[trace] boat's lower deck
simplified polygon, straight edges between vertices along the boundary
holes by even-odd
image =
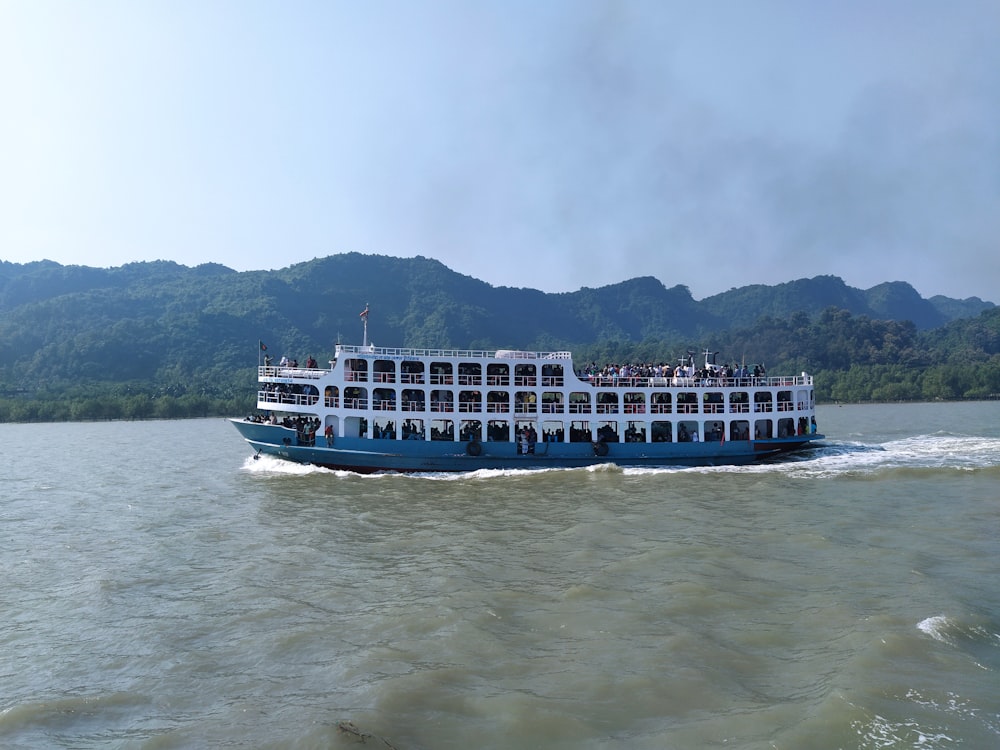
[[[708,442],[612,442],[600,441],[572,442],[392,440],[364,438],[326,437],[279,426],[242,420],[231,420],[255,451],[296,462],[366,473],[380,471],[413,472],[448,472],[499,469],[555,467],[570,468],[606,463],[628,466],[692,466],[745,464],[783,452],[797,450],[823,437],[817,434],[758,440],[719,440]]]

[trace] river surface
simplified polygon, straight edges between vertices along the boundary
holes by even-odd
[[[0,425],[0,748],[359,748],[360,738],[337,727],[350,720],[373,749],[573,748],[1000,748],[1000,403],[821,407],[817,418],[826,443],[802,459],[741,468],[490,472],[453,476],[361,476],[251,459],[251,451],[226,420]]]

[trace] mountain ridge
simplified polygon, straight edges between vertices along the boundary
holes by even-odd
[[[960,300],[938,296],[926,301],[907,282],[886,282],[866,290],[849,287],[840,277],[820,276],[773,285],[750,285],[695,301],[685,284],[669,286],[649,275],[595,288],[585,287],[573,292],[549,293],[530,288],[497,286],[453,271],[437,260],[348,253],[314,259],[271,271],[236,271],[212,262],[190,268],[171,261],[138,262],[104,270],[42,261],[26,264],[0,263],[0,338],[4,343],[0,376],[6,383],[74,382],[78,380],[188,380],[192,372],[220,380],[247,363],[247,350],[263,340],[273,353],[326,356],[337,342],[362,343],[361,310],[369,305],[369,339],[384,347],[570,349],[612,341],[619,350],[647,342],[685,342],[694,346],[723,331],[747,329],[760,319],[816,319],[831,307],[865,318],[906,321],[922,332],[978,315],[997,306],[974,297]]]

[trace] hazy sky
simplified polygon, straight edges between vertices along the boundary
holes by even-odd
[[[698,299],[738,286],[833,274],[862,289],[894,279],[911,282],[922,295],[977,296],[1000,303],[1000,3],[996,0],[733,1],[465,0],[446,1],[0,0],[0,260],[108,266],[160,258],[190,265],[213,261],[239,270],[268,269],[348,251],[405,257],[423,255],[492,284],[563,292],[651,274],[668,286],[685,283]]]

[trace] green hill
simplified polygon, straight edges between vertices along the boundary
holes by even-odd
[[[996,306],[978,299],[923,298],[908,284],[896,281],[860,291],[831,276],[736,289],[698,301],[683,284],[668,288],[655,278],[643,277],[599,288],[552,295],[528,288],[497,287],[454,272],[435,260],[421,257],[405,259],[351,253],[322,258],[274,271],[236,272],[213,263],[191,268],[162,260],[107,269],[60,265],[49,261],[25,264],[0,263],[0,420],[166,416],[182,413],[242,412],[251,406],[259,340],[275,355],[328,359],[336,342],[361,343],[360,310],[370,306],[369,339],[380,346],[466,348],[571,349],[580,359],[672,359],[690,348],[710,347],[733,361],[745,356],[777,366],[846,373],[852,367],[900,366],[912,374],[948,361],[960,350],[966,360],[990,365],[995,349]]]

